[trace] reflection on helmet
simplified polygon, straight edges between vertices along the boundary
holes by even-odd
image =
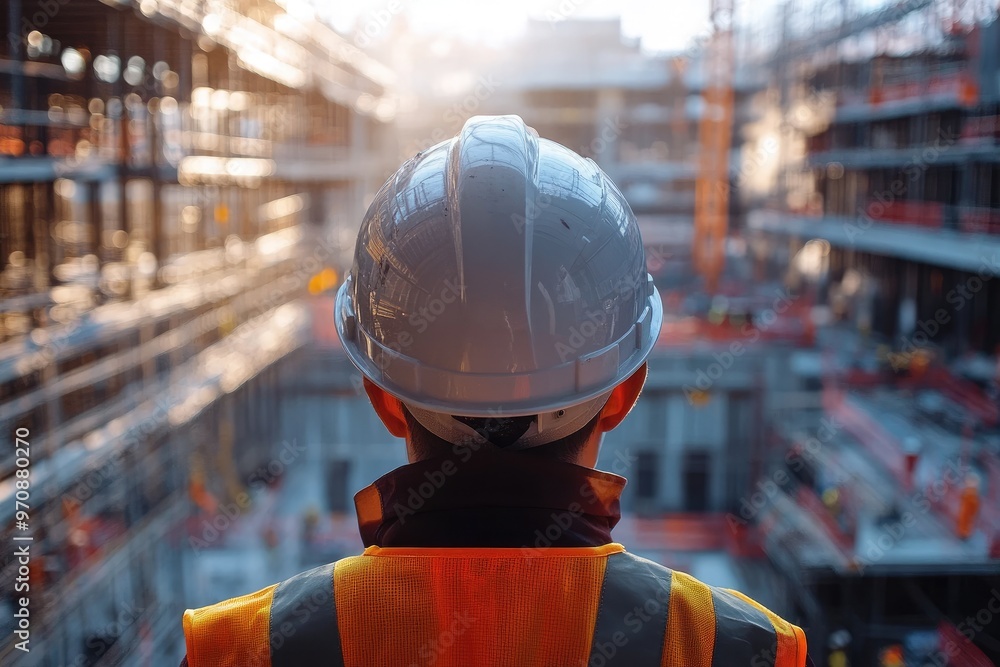
[[[662,316],[661,302],[646,269],[643,247],[636,221],[622,194],[595,163],[553,142],[541,139],[516,116],[470,118],[458,137],[436,145],[405,163],[380,189],[361,224],[353,268],[337,294],[337,330],[352,361],[366,377],[406,403],[439,413],[481,417],[537,414],[572,406],[604,395],[643,364],[659,332]]]

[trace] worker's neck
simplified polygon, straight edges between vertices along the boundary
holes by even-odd
[[[561,460],[565,462],[590,468],[596,468],[598,458],[604,434],[595,430],[575,457],[570,460],[566,460],[558,456],[550,455],[551,450],[547,450],[545,445],[530,448],[517,452],[529,456],[535,456],[551,460]],[[406,442],[407,459],[410,464],[440,457],[438,453],[426,454],[414,447],[411,440],[407,437]],[[491,445],[487,444],[478,446],[499,451]],[[458,450],[461,446],[456,445],[453,453],[459,455]]]

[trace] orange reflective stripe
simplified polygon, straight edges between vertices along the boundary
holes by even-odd
[[[276,584],[254,593],[198,609],[186,610],[183,617],[183,624],[189,667],[271,667],[269,637],[268,632],[271,603]]]
[[[521,666],[586,665],[607,561],[601,548],[532,550],[536,557],[526,557],[521,549],[376,549],[367,554],[338,561],[334,571],[334,590],[345,666],[432,664],[436,667],[465,667],[469,665],[516,665]]]
[[[759,610],[768,618],[775,630],[777,642],[774,663],[775,667],[804,667],[807,649],[806,639],[803,630],[797,626],[786,621],[762,605],[738,591],[726,589],[732,594],[745,601]]]
[[[691,576],[674,570],[672,576],[668,615],[661,667],[711,667],[715,640],[716,628],[711,590],[708,586]]]

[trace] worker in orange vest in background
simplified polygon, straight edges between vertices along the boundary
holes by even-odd
[[[898,644],[894,644],[885,648],[880,652],[879,663],[879,667],[905,667],[903,650],[902,646]]]
[[[183,614],[189,667],[322,666],[685,666],[801,667],[809,663],[804,632],[739,592],[715,587],[629,553],[612,539],[625,478],[595,469],[603,434],[619,425],[631,411],[646,380],[646,360],[661,328],[662,306],[647,267],[637,221],[619,190],[593,162],[535,134],[518,116],[477,117],[469,119],[459,135],[408,160],[379,190],[361,225],[353,268],[337,295],[335,319],[345,351],[361,373],[373,408],[391,434],[404,440],[410,463],[378,479],[354,497],[365,551],[250,594]]]
[[[848,630],[840,629],[830,634],[829,642],[828,667],[849,667],[849,661],[847,655],[847,650],[849,646],[851,638]]]
[[[973,473],[969,473],[966,478],[964,486],[961,492],[959,503],[959,507],[956,524],[956,534],[961,539],[967,539],[972,535],[980,505],[979,490],[979,477]]]

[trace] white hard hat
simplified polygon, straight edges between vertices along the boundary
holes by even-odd
[[[535,424],[515,444],[520,447],[550,442],[583,427],[603,406],[611,390],[641,366],[656,341],[662,321],[661,300],[646,270],[643,246],[636,220],[622,194],[595,163],[554,142],[541,138],[517,116],[477,116],[468,120],[459,135],[414,156],[379,189],[360,227],[352,270],[338,292],[335,314],[338,333],[351,360],[367,378],[404,402],[418,421],[446,440],[476,431],[452,416],[503,418],[538,414]]]

